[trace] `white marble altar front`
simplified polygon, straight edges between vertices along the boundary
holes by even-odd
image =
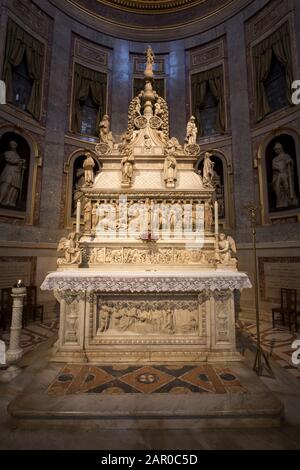
[[[52,290],[60,305],[60,330],[53,357],[54,361],[109,363],[159,363],[239,360],[235,344],[235,324],[234,291],[252,286],[247,275],[237,271],[236,249],[234,240],[229,235],[219,234],[218,211],[213,183],[213,164],[207,151],[202,176],[193,170],[200,153],[200,147],[196,144],[197,129],[192,117],[193,133],[191,137],[188,124],[185,144],[181,145],[176,138],[169,136],[168,106],[165,100],[156,94],[152,70],[153,52],[148,50],[144,89],[129,104],[127,131],[123,134],[120,143],[116,143],[109,126],[109,116],[105,115],[100,124],[100,142],[96,144],[94,157],[88,152],[84,163],[85,181],[82,200],[78,202],[76,230],[60,241],[58,249],[64,255],[58,258],[58,271],[49,274],[42,285],[42,289]],[[98,158],[102,164],[102,171],[93,179],[93,158]]]

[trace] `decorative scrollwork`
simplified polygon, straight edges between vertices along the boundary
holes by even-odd
[[[96,144],[95,148],[95,152],[98,156],[102,156],[105,155],[110,154],[111,150],[111,149],[108,144],[101,142],[97,144]]]
[[[157,129],[161,128],[162,124],[162,120],[157,116],[152,116],[154,117],[150,118],[149,123],[151,128],[156,129]]]
[[[139,129],[144,129],[146,127],[147,123],[147,119],[143,116],[139,116],[135,118],[134,121],[135,126]]]
[[[200,155],[200,145],[196,144],[187,144],[186,146],[185,144],[184,150],[185,154],[189,156],[194,156],[196,157]]]

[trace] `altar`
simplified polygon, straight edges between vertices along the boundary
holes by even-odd
[[[202,174],[195,173],[194,167],[200,155],[195,118],[191,117],[187,125],[185,142],[181,144],[178,139],[169,135],[168,105],[166,101],[156,93],[153,72],[153,51],[148,47],[144,89],[130,103],[128,113],[128,128],[117,143],[110,129],[109,115],[105,115],[100,124],[100,140],[95,146],[95,152],[87,152],[83,166],[85,177],[82,199],[77,202],[76,230],[60,240],[58,250],[61,254],[58,259],[56,272],[48,274],[41,288],[53,291],[60,305],[60,320],[59,337],[53,352],[53,360],[64,362],[121,363],[162,363],[226,362],[240,360],[235,343],[235,291],[251,287],[247,274],[237,271],[236,248],[233,238],[219,231],[218,210],[213,179],[213,163],[209,152],[205,153]],[[93,168],[96,159],[102,162],[102,170],[94,179]]]

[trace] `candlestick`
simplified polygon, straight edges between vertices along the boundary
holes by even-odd
[[[215,236],[217,237],[219,232],[218,217],[218,203],[219,202],[215,201],[214,205],[214,209],[215,225]]]
[[[76,214],[76,233],[80,234],[80,227],[81,211],[81,201],[79,200],[77,201]]]

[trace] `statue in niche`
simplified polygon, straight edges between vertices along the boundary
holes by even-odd
[[[204,156],[203,171],[203,185],[207,187],[212,187],[213,185],[214,169],[213,171],[214,166],[214,162],[209,158],[213,156],[210,152],[206,152]]]
[[[218,254],[219,260],[221,264],[225,264],[236,265],[237,261],[235,257],[233,256],[235,255],[237,251],[235,242],[233,238],[229,236],[227,236],[223,233],[220,233],[219,235],[218,250]]]
[[[211,198],[210,200],[204,202],[204,220],[205,230],[207,231],[211,231],[211,229],[213,221],[213,206]]]
[[[125,148],[124,151],[124,155],[121,161],[122,173],[122,185],[125,186],[129,187],[131,185],[133,173],[134,157],[130,148]]]
[[[83,163],[84,175],[85,182],[85,186],[92,186],[94,182],[94,171],[95,163],[93,158],[92,157],[90,152],[86,152],[85,155],[86,158],[85,159]]]
[[[0,80],[0,105],[5,104],[6,104],[6,85],[4,81]]]
[[[114,144],[114,139],[111,131],[110,130],[110,126],[109,115],[105,114],[100,122],[99,127],[100,142],[104,143],[108,145],[110,149],[112,149]]]
[[[4,206],[12,207],[16,207],[18,199],[21,196],[24,176],[24,172],[26,167],[26,160],[22,159],[17,151],[18,145],[15,141],[9,141],[9,150],[4,152],[5,167],[0,175],[0,204]]]
[[[190,119],[187,124],[186,132],[186,136],[185,141],[188,145],[192,145],[196,144],[198,131],[195,121],[195,117],[191,115]]]
[[[82,255],[79,246],[78,234],[71,232],[68,237],[64,237],[60,239],[57,250],[58,252],[63,251],[64,253],[64,258],[58,258],[57,263],[58,265],[65,264],[80,264],[82,260]]]
[[[285,208],[297,204],[297,200],[295,195],[294,174],[294,163],[292,158],[290,155],[286,154],[281,143],[277,142],[274,146],[274,151],[276,155],[272,161],[272,186],[274,191],[276,195],[276,208]]]

